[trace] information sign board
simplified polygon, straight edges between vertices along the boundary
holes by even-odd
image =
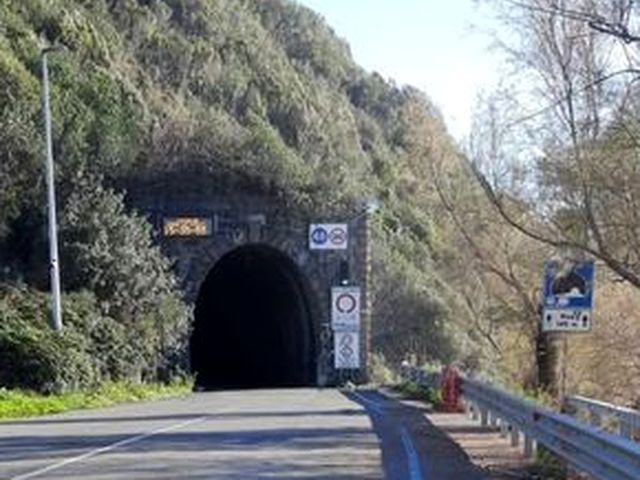
[[[593,261],[575,262],[567,262],[563,264],[555,261],[546,262],[545,269],[543,291],[543,310],[542,327],[543,331],[589,331],[591,326],[593,302],[594,274],[595,269]]]
[[[337,331],[334,334],[334,365],[336,369],[356,369],[360,368],[360,363],[359,332]]]
[[[212,233],[212,222],[211,218],[199,217],[188,217],[169,217],[163,218],[163,228],[162,232],[164,237],[191,237],[210,236]]]
[[[331,290],[331,302],[332,306],[331,310],[332,314],[331,319],[332,327],[334,331],[358,331],[360,327],[360,287],[333,287]]]

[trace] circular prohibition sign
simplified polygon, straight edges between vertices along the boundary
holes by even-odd
[[[347,234],[346,230],[341,227],[335,227],[329,231],[328,236],[332,244],[337,245],[342,245],[346,243],[347,239]]]
[[[343,293],[336,298],[336,309],[341,313],[347,314],[351,313],[356,310],[357,304],[356,298],[352,294],[348,293]]]

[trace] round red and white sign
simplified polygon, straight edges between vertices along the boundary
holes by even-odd
[[[352,294],[348,293],[344,293],[336,297],[336,309],[341,313],[351,313],[356,309],[357,305],[357,300]]]
[[[329,239],[332,244],[337,246],[345,244],[347,240],[347,233],[345,229],[341,227],[336,227],[331,229],[328,235]]]

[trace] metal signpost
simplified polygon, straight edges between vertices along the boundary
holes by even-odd
[[[50,262],[49,266],[52,300],[52,329],[59,332],[62,328],[60,283],[58,247],[57,238],[57,228],[55,194],[54,170],[51,125],[51,121],[47,56],[49,52],[58,49],[46,49],[42,51],[42,94],[45,129],[46,163],[46,174],[48,209],[48,225]]]
[[[545,266],[543,292],[543,307],[542,330],[546,332],[585,332],[591,330],[593,301],[594,279],[594,261],[574,262],[569,262],[564,265],[555,261],[549,261]]]
[[[361,295],[359,287],[349,286],[336,287],[331,288],[331,329],[333,334],[334,366],[335,370],[353,370],[361,368],[360,353],[360,338],[361,334],[360,321],[360,309]],[[308,241],[310,250],[348,250],[349,238],[348,223],[315,223],[309,225]],[[347,273],[342,275],[343,285],[349,285],[348,268],[346,268]],[[374,212],[368,207],[362,214]],[[341,263],[341,267],[348,264],[344,259]]]
[[[348,246],[348,227],[346,223],[341,223],[339,224],[310,224],[309,231],[309,248],[312,250],[346,250]]]

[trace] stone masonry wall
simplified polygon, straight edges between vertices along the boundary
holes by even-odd
[[[367,284],[369,277],[369,254],[366,215],[355,215],[349,223],[349,246],[347,250],[321,251],[308,249],[309,223],[344,222],[344,218],[303,218],[273,199],[262,196],[240,193],[228,195],[203,195],[192,192],[173,194],[159,193],[152,188],[140,188],[128,193],[128,202],[131,207],[146,215],[153,226],[155,238],[165,253],[173,260],[186,300],[193,304],[197,298],[200,286],[216,263],[226,254],[243,245],[260,244],[272,247],[286,254],[298,267],[308,286],[308,300],[312,315],[315,338],[318,385],[330,385],[349,379],[359,382],[366,381],[369,350],[370,306]],[[341,281],[341,264],[345,261],[349,267],[350,284],[360,286],[362,299],[361,360],[362,369],[358,372],[344,371],[337,372],[333,366],[333,340],[330,324],[330,289]],[[199,237],[167,237],[162,234],[163,220],[172,217],[195,217],[211,219],[211,235]]]

